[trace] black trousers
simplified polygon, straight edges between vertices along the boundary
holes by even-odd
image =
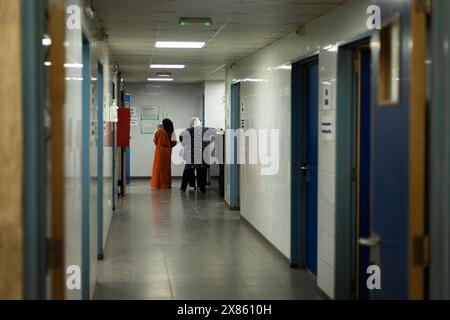
[[[183,174],[181,189],[181,190],[185,191],[187,189],[188,183],[191,187],[195,187],[195,173],[197,173],[197,186],[200,190],[202,192],[206,192],[207,169],[208,168],[189,168],[185,168]]]
[[[188,183],[190,187],[196,188],[195,173],[195,169],[189,169],[185,168],[183,174],[182,180],[182,184],[181,189],[184,191],[187,189]]]

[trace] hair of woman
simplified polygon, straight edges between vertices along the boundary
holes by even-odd
[[[173,122],[169,119],[164,119],[162,124],[164,129],[167,133],[169,137],[169,141],[170,140],[174,131],[174,127]]]

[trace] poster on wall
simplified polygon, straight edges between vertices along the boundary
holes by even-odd
[[[320,126],[320,136],[322,141],[333,141],[335,140],[334,131],[334,120],[332,116],[327,115],[323,115],[321,119]]]
[[[141,122],[141,133],[144,134],[153,134],[157,132],[158,124],[159,124],[159,120],[150,120],[142,119]]]
[[[160,107],[158,106],[141,106],[141,120],[154,120],[159,121],[160,119],[160,115],[159,110],[160,112]]]
[[[139,122],[138,112],[136,108],[131,108],[131,126],[138,126]]]

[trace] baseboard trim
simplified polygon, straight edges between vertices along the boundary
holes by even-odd
[[[323,298],[325,300],[334,300],[326,294],[321,288],[317,286],[317,292],[321,298]]]
[[[257,229],[244,217],[241,214],[241,218],[244,223],[248,225],[251,229],[255,231],[255,232],[258,236],[260,238],[270,246],[283,260],[284,261],[290,266],[292,267],[290,259],[287,257],[275,246]]]

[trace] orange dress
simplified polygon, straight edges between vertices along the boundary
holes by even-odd
[[[156,147],[153,166],[153,172],[151,182],[151,187],[157,189],[166,189],[171,188],[171,162],[172,148],[176,145],[176,141],[170,141],[167,132],[163,129],[159,129],[155,135],[154,143]]]

